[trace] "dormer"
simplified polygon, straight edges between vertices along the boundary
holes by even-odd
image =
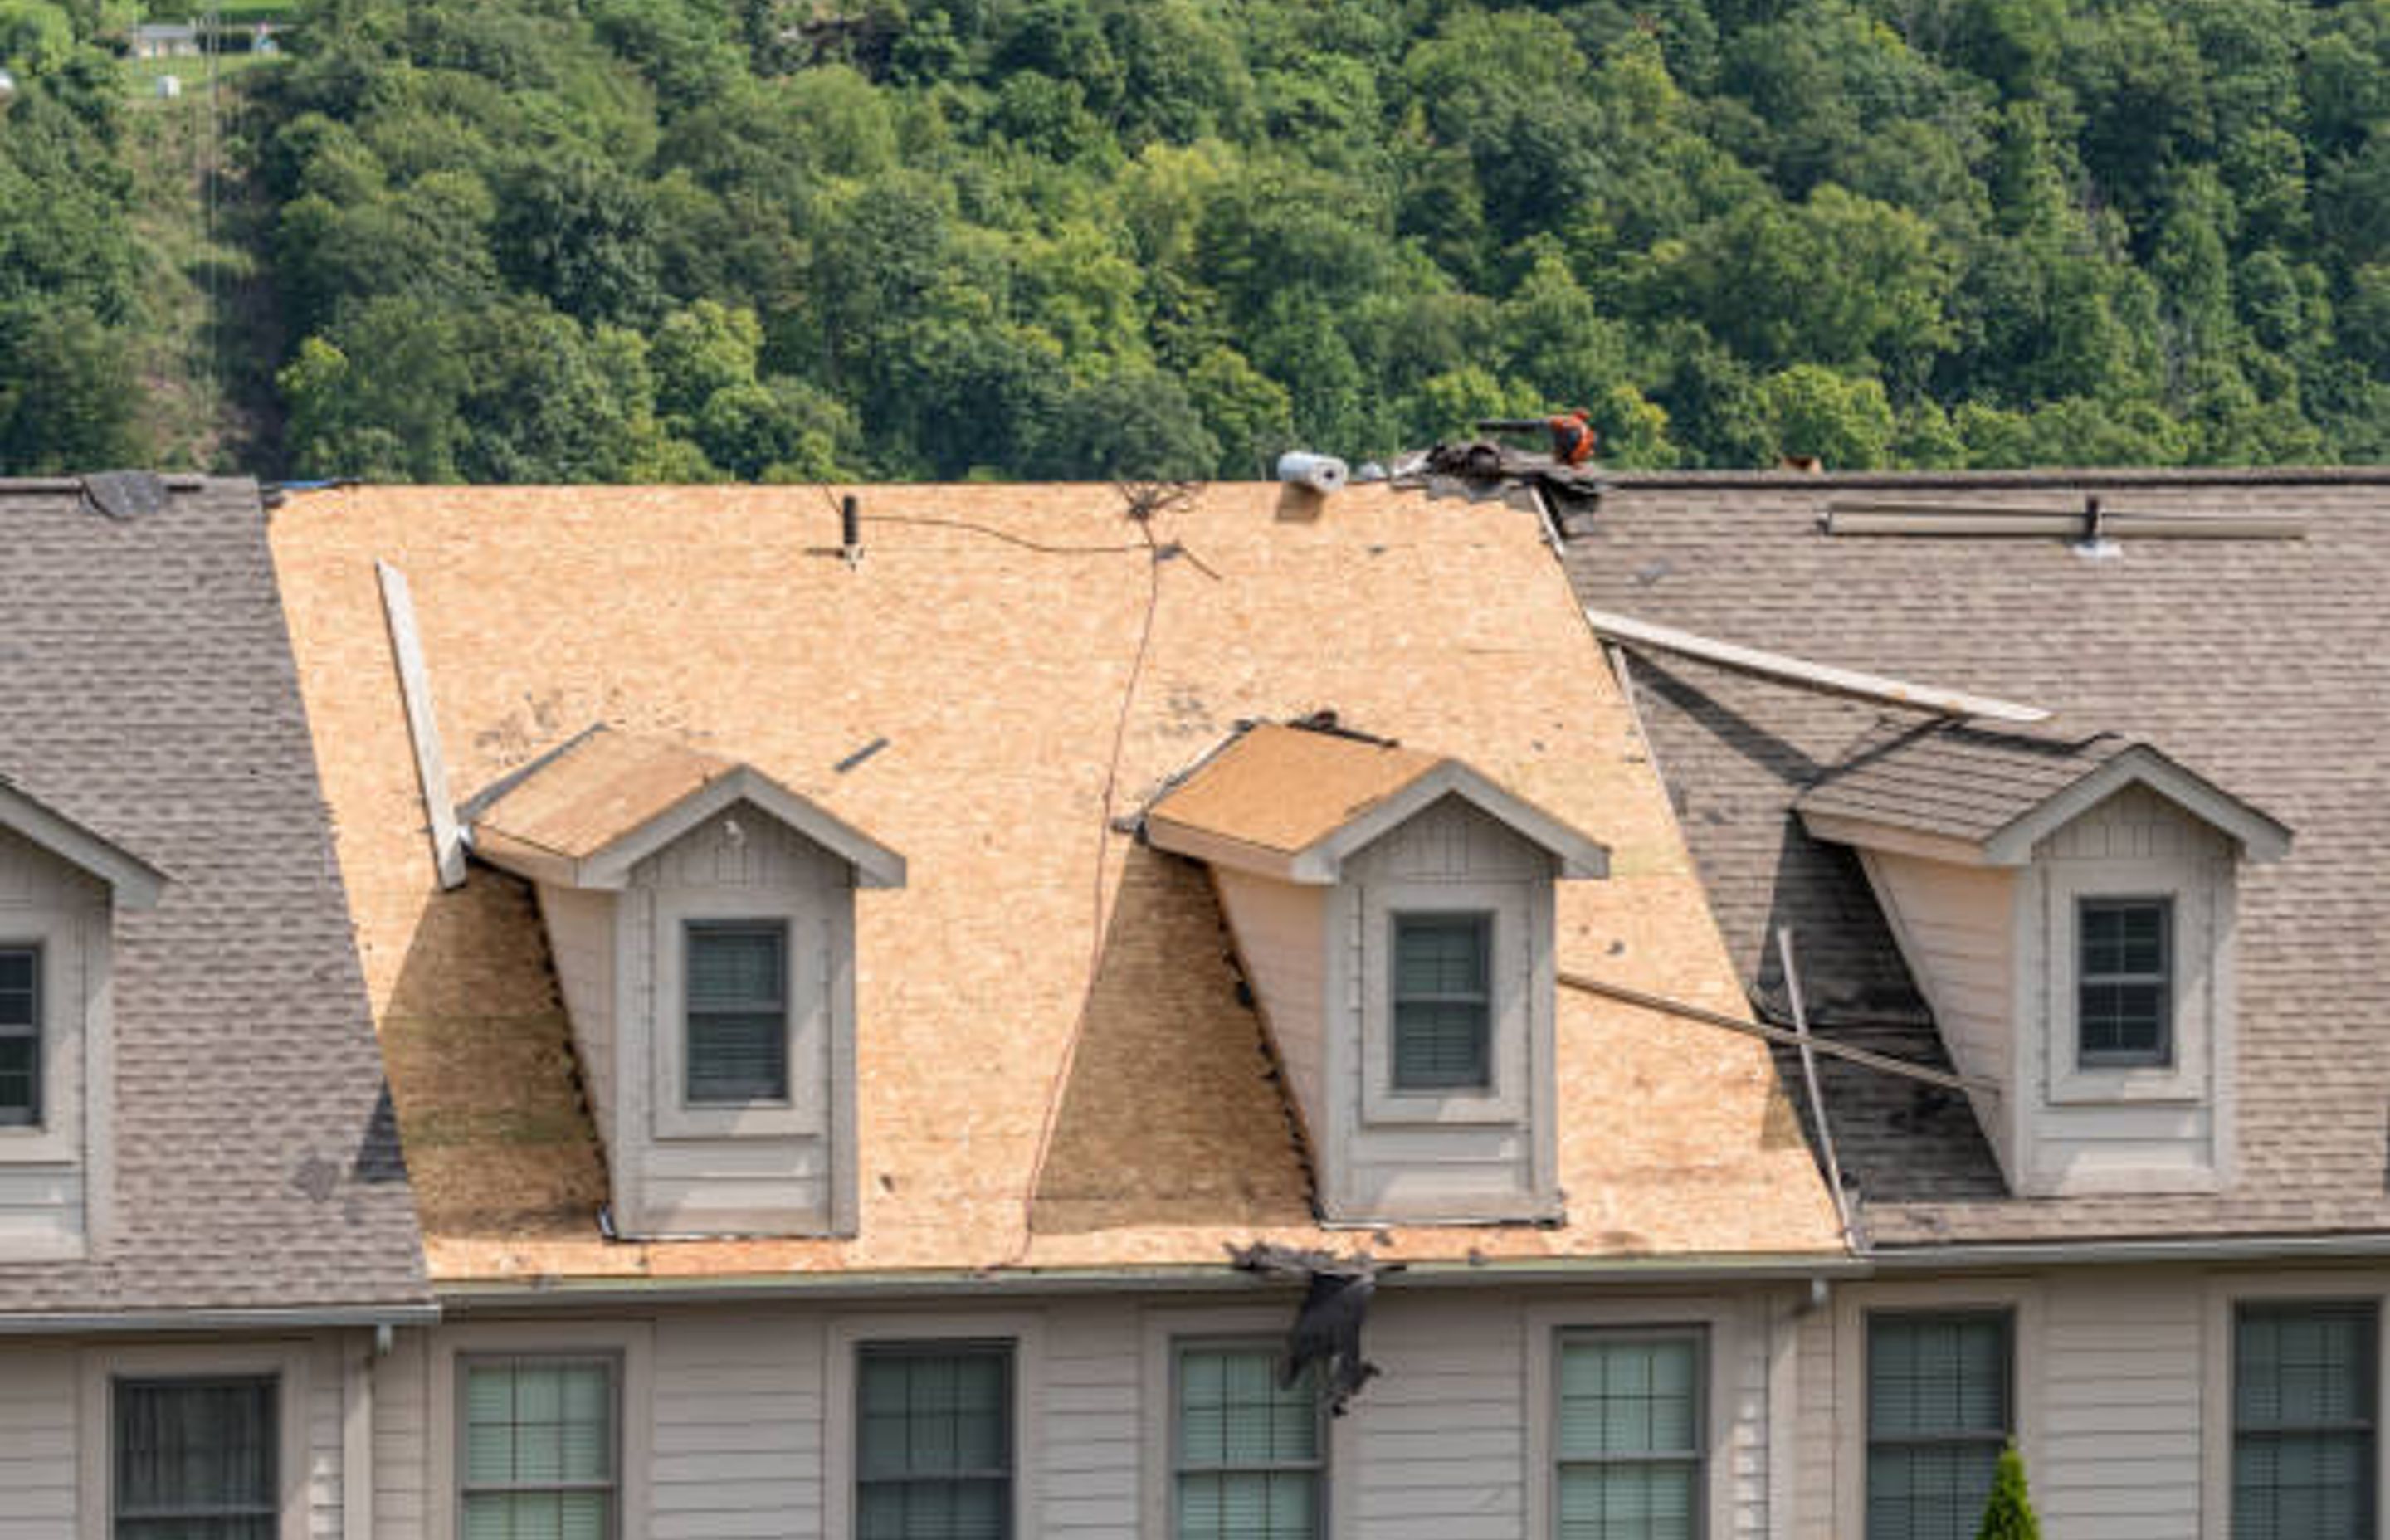
[[[613,1227],[625,1238],[851,1235],[855,1228],[855,889],[902,887],[906,863],[891,850],[752,767],[675,744],[601,727],[583,736],[486,792],[468,810],[475,855],[534,885],[611,1183]]]
[[[115,912],[153,908],[166,885],[163,874],[122,848],[4,781],[0,781],[0,1264],[90,1256],[104,1222],[110,1161],[109,1085]]]
[[[1973,1108],[2014,1193],[2029,1196],[2217,1191],[2233,1180],[2237,1006],[2234,960],[2241,866],[2286,855],[2288,828],[2147,745],[2112,735],[2063,739],[1945,723],[1884,725],[1865,737],[1795,805],[1811,836],[1853,847],[1958,1069],[1998,1089],[1972,1093]]]
[[[1169,788],[1148,810],[1144,830],[1152,846],[1205,863],[1305,1135],[1322,1217],[1331,1223],[1551,1222],[1562,1213],[1556,1170],[1554,882],[1607,876],[1607,850],[1458,761],[1332,729],[1265,724],[1243,730]]]

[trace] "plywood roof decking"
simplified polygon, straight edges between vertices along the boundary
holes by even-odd
[[[1238,737],[1157,801],[1148,815],[1261,849],[1293,854],[1316,845],[1372,807],[1415,783],[1444,762],[1436,753],[1266,722]]]
[[[477,833],[489,833],[564,857],[582,858],[595,853],[673,807],[714,780],[738,772],[735,762],[674,742],[601,727],[574,740],[487,805],[474,821]]]
[[[1110,829],[1240,720],[1296,717],[1325,706],[1394,738],[1461,751],[1489,777],[1613,846],[1613,879],[1559,888],[1561,966],[1737,1010],[1741,997],[1664,800],[1531,514],[1371,487],[1337,494],[1312,523],[1279,520],[1276,486],[1220,486],[1159,517],[1156,536],[1201,558],[1150,563],[1107,486],[862,488],[864,559],[841,561],[835,508],[814,489],[343,489],[295,497],[276,513],[273,540],[436,1277],[1217,1263],[1227,1241],[1350,1246],[1311,1221],[1305,1174],[1201,871]],[[604,1187],[533,907],[520,882],[484,868],[450,894],[437,890],[372,575],[379,556],[409,576],[456,784],[486,786],[596,720],[737,757],[906,853],[910,885],[857,896],[861,1233],[851,1241],[602,1242],[592,1219]],[[1560,1000],[1561,1166],[1570,1222],[1559,1229],[1403,1230],[1382,1252],[1417,1257],[1812,1252],[1838,1247],[1831,1209],[1761,1045],[1570,993]],[[877,515],[972,522],[1047,545],[1141,548],[1047,555],[964,527],[873,522]],[[1158,593],[1150,648],[1137,663],[1150,586]],[[880,738],[888,745],[842,775],[834,766]]]

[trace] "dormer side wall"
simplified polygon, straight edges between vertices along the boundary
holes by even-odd
[[[29,944],[37,950],[41,1121],[33,1126],[0,1126],[0,1264],[69,1260],[93,1255],[104,1248],[109,1185],[113,1179],[110,1106],[112,908],[108,885],[25,838],[0,828],[0,944]]]

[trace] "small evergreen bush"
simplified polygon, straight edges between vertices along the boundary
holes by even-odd
[[[2001,1454],[1977,1540],[2040,1540],[2041,1532],[2037,1516],[2030,1503],[2024,1463],[2018,1450],[2011,1444]]]

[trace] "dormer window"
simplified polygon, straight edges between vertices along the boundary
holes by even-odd
[[[2076,1058],[2084,1068],[2166,1067],[2174,1058],[2171,1022],[2173,902],[2170,897],[2109,898],[2079,898],[2076,906]]]
[[[2234,956],[2241,866],[2286,855],[2289,829],[2151,747],[2107,734],[2071,739],[1938,722],[1881,724],[1795,804],[1810,836],[1852,846],[1957,1068],[1970,1078],[1972,1107],[2013,1192],[2025,1196],[2218,1191],[2233,1179],[2237,1046]]]
[[[41,951],[31,945],[0,946],[0,1126],[33,1126],[42,1123]]]
[[[691,1106],[783,1104],[789,1100],[789,1037],[787,924],[782,920],[693,920],[685,925],[685,1097]]]
[[[1324,726],[1262,724],[1242,730],[1169,788],[1148,810],[1144,831],[1153,847],[1205,862],[1312,1156],[1322,1216],[1336,1222],[1543,1222],[1561,1217],[1554,1104],[1556,880],[1606,876],[1605,848],[1458,761]]]
[[[855,891],[904,885],[904,859],[807,798],[747,765],[682,745],[600,728],[572,740],[467,805],[474,853],[534,885],[610,1180],[612,1228],[626,1238],[853,1235],[858,1209],[855,1156]]]

